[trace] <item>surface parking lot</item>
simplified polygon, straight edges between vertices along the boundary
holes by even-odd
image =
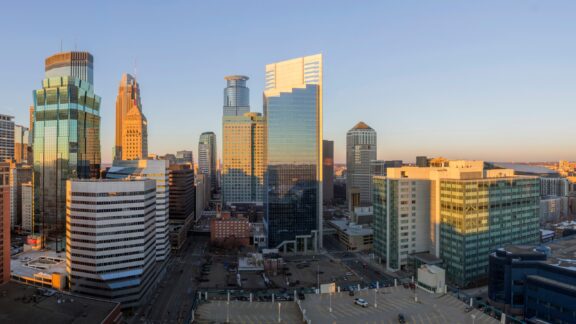
[[[314,323],[398,323],[398,314],[403,314],[407,323],[458,323],[467,324],[473,322],[473,316],[475,324],[500,322],[476,309],[466,312],[466,304],[449,295],[439,296],[430,294],[421,290],[416,290],[418,302],[414,302],[414,291],[400,286],[381,289],[375,295],[375,290],[365,290],[355,293],[355,296],[350,296],[346,293],[337,293],[332,295],[332,312],[330,312],[330,298],[329,294],[317,295],[307,295],[305,300],[301,301],[301,306],[306,312],[306,317]],[[353,303],[355,298],[362,298],[368,302],[368,307],[364,308]]]
[[[278,323],[279,316],[278,316],[280,308],[280,323],[302,323],[302,316],[298,309],[298,306],[293,302],[283,302],[279,303],[265,302],[251,302],[231,301],[228,306],[226,301],[212,301],[212,302],[201,304],[195,314],[195,323],[226,323],[227,317],[229,318],[229,323]]]

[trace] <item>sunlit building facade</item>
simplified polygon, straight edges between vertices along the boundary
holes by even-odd
[[[262,204],[265,161],[265,139],[266,123],[264,117],[259,113],[248,112],[241,116],[223,116],[223,150],[222,187],[222,200],[224,204],[245,203],[249,203]]]
[[[334,199],[334,141],[324,140],[323,143],[323,199],[324,203],[332,203]]]
[[[10,193],[9,176],[10,164],[7,162],[0,162],[0,285],[9,281],[11,273],[10,270],[11,245],[10,230]]]
[[[28,152],[30,144],[30,133],[28,128],[20,125],[15,125],[14,130],[14,159],[16,163],[28,163]]]
[[[101,158],[100,137],[100,97],[94,93],[93,80],[93,56],[86,52],[68,52],[55,54],[45,60],[45,78],[42,83],[42,88],[33,92],[34,103],[33,146],[34,162],[35,231],[43,236],[42,242],[54,243],[54,248],[58,251],[64,251],[65,220],[66,180],[80,178],[95,178],[99,176]]]
[[[15,143],[14,139],[15,135],[15,128],[14,117],[12,116],[0,114],[0,161],[3,161],[7,159],[14,159],[14,147]]]
[[[268,237],[268,246],[272,248],[277,247],[286,250],[308,250],[322,247],[322,174],[323,170],[322,157],[322,55],[318,54],[266,65],[266,83],[264,95],[264,114],[267,121],[267,167],[265,175],[264,222]]]
[[[116,136],[115,159],[122,160],[134,160],[143,159],[148,156],[147,125],[147,120],[142,112],[142,108],[139,85],[134,77],[129,74],[123,74],[119,88],[116,104]]]
[[[359,122],[351,129],[347,132],[346,153],[347,158],[346,163],[347,170],[346,177],[347,199],[351,210],[355,207],[352,203],[352,192],[356,190],[359,194],[359,204],[362,206],[370,206],[372,202],[371,161],[376,160],[377,156],[377,136],[376,131],[363,122]]]
[[[218,186],[217,167],[217,147],[216,136],[214,132],[203,132],[200,137],[198,147],[198,173],[205,174],[209,181],[211,190],[215,190]]]
[[[248,89],[245,82],[249,79],[247,76],[237,75],[232,75],[224,77],[227,82],[227,86],[224,90],[224,95],[223,116],[241,116],[250,111],[249,98],[249,87]]]

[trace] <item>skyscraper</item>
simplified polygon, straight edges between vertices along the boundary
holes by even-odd
[[[180,164],[187,163],[191,164],[192,166],[194,163],[193,156],[193,152],[190,150],[184,150],[180,151],[177,151],[176,156],[176,162]]]
[[[17,163],[28,163],[28,150],[30,145],[29,140],[30,142],[30,136],[29,129],[26,127],[18,125],[15,125],[14,132],[14,158]]]
[[[14,141],[15,125],[13,120],[13,116],[4,115],[0,114],[0,161],[3,161],[7,159],[14,160]]]
[[[249,78],[247,76],[237,75],[233,75],[229,76],[226,76],[227,86],[224,90],[224,95],[223,116],[241,116],[250,111],[249,98],[249,88],[246,87],[246,82]]]
[[[224,204],[243,203],[251,203],[262,204],[263,186],[264,179],[265,147],[265,137],[266,123],[264,117],[259,113],[252,113],[248,112],[241,116],[223,116],[223,158],[222,181],[222,200]]]
[[[286,250],[301,250],[316,249],[322,246],[322,137],[322,55],[318,54],[266,65],[264,101],[264,114],[267,121],[267,167],[265,175],[264,221],[268,237],[268,246],[273,248],[277,247]]]
[[[47,241],[56,243],[55,248],[59,251],[64,249],[66,203],[66,180],[78,178],[95,178],[99,176],[101,156],[100,151],[100,97],[94,94],[93,81],[93,56],[87,52],[68,52],[55,54],[45,60],[45,78],[42,83],[42,89],[34,91],[34,141],[33,139],[35,202],[35,231],[41,233],[43,245]]]
[[[323,143],[323,201],[326,203],[331,203],[334,198],[334,141],[324,140]]]
[[[0,162],[0,285],[10,280],[10,258],[11,254],[10,223],[10,195],[9,174],[10,164],[7,162]]]
[[[142,112],[142,108],[139,85],[134,77],[129,74],[123,74],[119,88],[116,104],[116,136],[115,159],[120,160],[135,160],[147,158],[148,154],[147,129],[147,121]]]
[[[208,178],[210,182],[210,187],[212,191],[217,188],[217,153],[217,148],[216,137],[215,133],[211,132],[205,132],[200,135],[198,150],[198,173],[205,174]]]
[[[372,186],[371,177],[371,161],[376,160],[377,154],[377,140],[376,133],[373,129],[363,122],[359,122],[351,129],[347,133],[346,155],[347,157],[347,198],[349,205],[352,200],[352,194],[356,189],[359,194],[359,203],[363,206],[368,206],[372,204],[372,199],[371,190]]]

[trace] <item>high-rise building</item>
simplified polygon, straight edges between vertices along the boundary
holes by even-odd
[[[327,140],[323,140],[323,199],[324,203],[331,203],[334,198],[334,141]]]
[[[376,131],[363,122],[359,122],[351,129],[347,133],[346,154],[347,158],[346,162],[347,172],[346,176],[347,182],[347,199],[350,206],[352,201],[352,196],[356,188],[359,195],[360,206],[370,206],[372,203],[371,161],[376,160],[377,156],[377,136]]]
[[[93,56],[86,52],[67,52],[55,54],[45,60],[45,78],[42,83],[42,89],[34,90],[34,113],[33,138],[35,202],[35,232],[42,234],[42,244],[54,243],[56,251],[63,251],[65,247],[66,179],[99,178],[101,158],[100,143],[100,97],[94,94],[93,79]]]
[[[265,143],[266,123],[264,118],[260,113],[248,112],[241,116],[232,115],[223,117],[223,148],[222,189],[221,191],[223,204],[248,203],[262,204],[262,202],[265,162]]]
[[[129,74],[123,74],[120,84],[116,104],[116,133],[115,160],[135,160],[147,158],[148,154],[147,129],[147,120],[142,112],[142,108],[139,85],[135,78]]]
[[[463,287],[486,280],[488,269],[488,254],[496,248],[509,244],[536,244],[539,240],[539,193],[540,189],[538,177],[515,175],[512,169],[486,168],[483,161],[451,161],[443,159],[432,159],[429,167],[411,167],[389,168],[387,178],[394,179],[414,179],[430,181],[430,226],[427,236],[429,243],[428,252],[442,260],[446,271],[447,279],[454,284]],[[401,197],[400,213],[404,207],[409,215],[413,206],[412,193],[409,189],[400,192]],[[375,205],[375,219],[384,218],[382,200],[376,200]],[[385,230],[375,220],[375,246],[379,244],[378,232]]]
[[[264,222],[268,237],[268,247],[297,250],[317,249],[322,246],[322,182],[323,178],[322,153],[323,126],[322,117],[322,75],[323,71],[322,55],[318,54],[266,65],[266,84],[264,94],[264,114],[267,121],[267,169],[265,175]]]
[[[168,170],[169,162],[166,160],[116,160],[105,176],[109,179],[144,178],[155,180],[156,184],[156,219],[155,223],[156,235],[156,261],[162,261],[168,258],[170,252],[169,229],[169,177]]]
[[[14,132],[14,160],[18,163],[28,163],[28,152],[30,144],[30,134],[28,128],[20,125],[15,125]]]
[[[227,82],[227,86],[224,90],[224,95],[223,116],[241,116],[250,111],[249,98],[249,88],[246,87],[246,82],[249,78],[247,76],[237,75],[232,75],[224,77]]]
[[[541,196],[568,196],[570,192],[569,187],[570,183],[568,179],[560,177],[540,177],[540,184]]]
[[[10,202],[10,220],[11,218],[10,228],[13,230],[22,226],[22,184],[27,183],[32,181],[32,176],[33,172],[31,166],[25,164],[10,162],[10,174],[9,179],[11,199]]]
[[[195,208],[195,201],[194,170],[190,164],[175,164],[169,166],[168,170],[169,174],[169,203],[170,201],[169,215],[170,221],[180,221],[185,222],[188,218],[193,219]]]
[[[21,185],[21,228],[24,233],[31,233],[33,230],[33,186],[32,182],[28,182]]]
[[[0,114],[0,161],[10,160],[14,159],[15,155],[14,149],[15,145],[14,138],[15,140],[15,125],[13,119],[15,117],[6,115]]]
[[[200,135],[198,150],[198,173],[205,174],[208,178],[210,182],[211,190],[215,190],[218,186],[217,171],[217,148],[216,137],[215,133],[211,132],[205,132]]]
[[[9,176],[10,164],[7,162],[0,162],[0,285],[9,281],[11,272],[10,269],[11,244],[10,233],[10,193]]]
[[[190,149],[190,151],[186,150],[181,150],[183,151],[177,151],[176,156],[176,163],[181,164],[187,163],[193,165],[194,163],[193,157],[193,153]]]
[[[195,189],[196,199],[195,216],[195,220],[197,220],[201,217],[202,213],[209,204],[210,196],[210,183],[207,176],[201,173],[197,173],[195,177]]]
[[[375,176],[386,176],[387,174],[387,169],[390,168],[395,168],[402,167],[404,161],[400,160],[390,160],[386,161],[382,160],[372,160],[374,161],[370,161],[370,173],[372,177]]]
[[[138,180],[68,180],[67,185],[67,234],[66,265],[71,291],[101,299],[109,299],[122,303],[123,308],[133,308],[141,305],[152,290],[156,270],[155,261],[155,240],[156,188],[154,180],[142,179]]]

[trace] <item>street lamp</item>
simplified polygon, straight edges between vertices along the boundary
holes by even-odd
[[[475,320],[476,316],[475,314],[471,314],[472,322],[472,324],[475,324]]]
[[[377,308],[377,295],[378,289],[375,289],[374,292],[375,292],[374,297],[374,307]]]
[[[282,322],[281,321],[281,304],[279,301],[278,306],[278,323]]]

